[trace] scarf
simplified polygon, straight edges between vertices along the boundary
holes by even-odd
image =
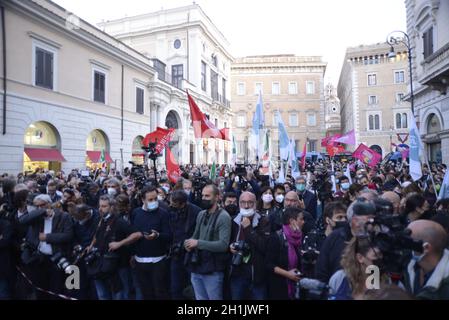
[[[302,238],[302,231],[293,231],[289,225],[283,225],[283,232],[286,238],[288,245],[288,270],[296,269],[298,264],[298,257],[297,252],[300,246]],[[288,281],[288,293],[290,298],[294,297],[295,291],[295,285],[292,281]]]

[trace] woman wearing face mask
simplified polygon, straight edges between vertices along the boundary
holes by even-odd
[[[274,204],[275,200],[274,199],[273,192],[271,188],[267,186],[265,186],[261,188],[261,193],[262,195],[257,204],[257,210],[261,215],[265,216],[269,216],[274,213],[277,209]]]
[[[329,282],[330,294],[335,300],[358,300],[363,299],[367,290],[366,283],[367,278],[373,272],[366,272],[368,267],[373,265],[379,267],[380,271],[380,284],[381,288],[390,283],[388,278],[382,270],[382,254],[378,248],[374,246],[368,237],[354,237],[349,243],[345,249],[342,256],[341,263],[342,269],[336,272],[331,278]]]
[[[284,213],[283,218],[283,225],[282,229],[272,234],[268,243],[266,260],[266,264],[269,274],[269,299],[276,300],[290,300],[295,298],[295,286],[299,279],[299,270],[301,270],[301,258],[300,249],[303,236],[301,231],[304,224],[304,217],[302,211],[297,208],[287,208]]]

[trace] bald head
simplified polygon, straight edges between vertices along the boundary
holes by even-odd
[[[239,202],[240,209],[241,208],[248,209],[257,207],[256,206],[256,197],[253,193],[246,191],[240,195]]]
[[[441,255],[443,252],[447,244],[447,234],[444,229],[441,225],[433,221],[427,220],[416,220],[409,224],[408,227],[412,232],[411,237],[416,240],[420,240],[428,243],[432,246],[434,255],[435,254]]]
[[[300,203],[298,193],[297,195],[296,191],[289,191],[286,195],[284,201],[284,207],[286,208],[293,207],[298,208],[300,207]]]
[[[384,193],[383,193],[381,197],[383,199],[388,201],[393,204],[394,213],[398,213],[399,211],[400,203],[401,199],[400,199],[399,195],[392,191],[388,191]]]

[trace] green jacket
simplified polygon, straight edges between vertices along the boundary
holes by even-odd
[[[449,300],[449,250],[445,249],[444,253],[438,264],[433,272],[431,276],[425,284],[423,288],[417,294],[413,292],[414,287],[415,275],[415,271],[414,267],[416,263],[413,259],[408,265],[407,270],[405,274],[405,286],[409,292],[413,293],[417,299],[436,300]]]
[[[217,211],[211,214],[207,217],[208,213],[206,209],[198,213],[195,230],[191,239],[198,239],[198,250],[205,250],[218,253],[221,252],[227,252],[229,245],[231,233],[231,216],[223,209],[218,207]],[[214,219],[214,215],[218,215],[214,228],[212,230],[212,226]],[[205,225],[206,218],[207,220]]]

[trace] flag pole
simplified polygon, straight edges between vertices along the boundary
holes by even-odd
[[[431,167],[430,167],[427,155],[427,152],[424,152],[424,156],[427,166],[429,170],[430,177],[432,182],[433,188],[436,196],[438,197],[434,180],[431,169]]]

